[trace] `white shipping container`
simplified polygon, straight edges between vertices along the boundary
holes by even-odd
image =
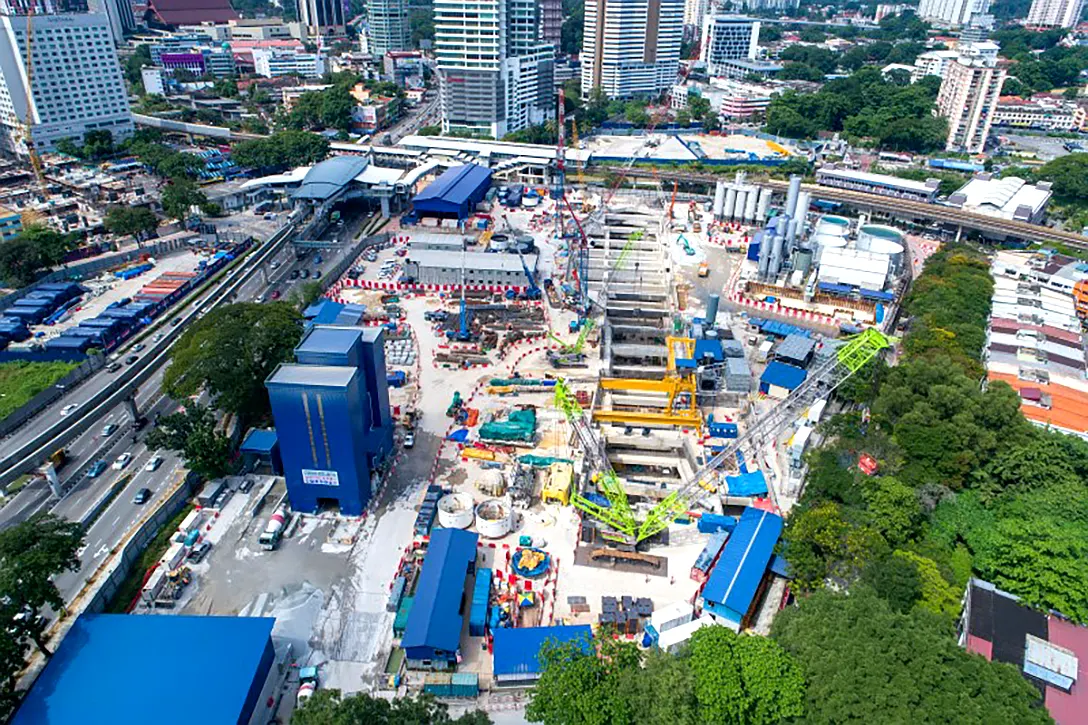
[[[791,456],[796,463],[800,463],[802,457],[811,437],[813,431],[812,427],[805,425],[799,429],[792,437],[790,447]]]
[[[809,424],[814,426],[820,422],[824,411],[827,405],[827,399],[819,399],[810,406],[807,416],[807,420]]]
[[[187,553],[187,548],[184,544],[178,543],[174,543],[168,549],[160,561],[167,570],[174,570],[183,562]]]
[[[201,525],[203,516],[201,509],[193,509],[183,520],[178,529],[183,534],[187,534]]]
[[[757,353],[757,360],[760,362],[766,362],[773,347],[773,342],[770,340],[766,340],[760,344]]]
[[[149,577],[142,590],[141,595],[146,602],[150,603],[157,597],[165,582],[166,570],[160,566]]]
[[[690,622],[694,617],[694,608],[690,602],[680,601],[669,605],[656,611],[651,615],[650,622],[659,635],[676,627]]]
[[[664,633],[660,634],[658,641],[659,648],[665,652],[674,653],[682,645],[689,640],[694,633],[705,626],[716,626],[716,622],[707,614],[699,618],[673,628]]]

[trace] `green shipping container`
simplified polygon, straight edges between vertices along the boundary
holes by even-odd
[[[403,637],[407,624],[412,605],[414,601],[414,597],[407,596],[402,598],[394,619],[393,632],[395,637]]]
[[[451,675],[450,692],[450,697],[467,698],[473,698],[477,697],[479,692],[478,677],[478,673],[455,673]]]
[[[448,673],[431,673],[426,675],[424,682],[424,692],[429,693],[437,697],[449,697],[451,694],[451,679],[452,675]]]

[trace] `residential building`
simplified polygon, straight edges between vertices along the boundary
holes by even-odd
[[[252,50],[255,73],[270,78],[291,75],[295,75],[306,78],[319,78],[325,75],[326,69],[326,58],[321,52],[313,53],[262,48],[257,48]]]
[[[904,4],[877,4],[874,13],[874,21],[878,23],[885,17],[897,16],[908,9],[914,10],[913,6]]]
[[[166,95],[166,82],[164,69],[160,67],[145,67],[141,69],[141,78],[145,93],[164,96]]]
[[[594,87],[600,87],[609,98],[626,98],[642,96],[656,96],[667,90],[675,83],[679,71],[680,49],[683,36],[684,0],[586,0],[582,62],[582,97],[587,97]]]
[[[1047,205],[1052,195],[1050,182],[1039,182],[1033,185],[1018,177],[995,178],[991,174],[983,173],[977,175],[948,197],[946,204],[978,213],[1001,218],[1039,224],[1043,222]]]
[[[730,81],[722,86],[725,93],[719,109],[719,117],[741,119],[764,115],[771,102],[774,92],[768,87]]]
[[[0,241],[8,241],[18,236],[22,229],[22,222],[20,213],[14,210],[4,207],[0,207]]]
[[[35,15],[40,15],[64,13],[87,13],[89,9],[87,0],[0,0],[0,14],[7,15],[26,15],[32,6]]]
[[[383,69],[385,77],[400,87],[423,87],[424,67],[423,55],[421,51],[391,51],[386,53],[383,59]]]
[[[990,8],[991,0],[921,0],[917,12],[918,16],[922,19],[936,24],[956,28],[968,25],[974,17],[987,14]]]
[[[993,123],[997,125],[1053,131],[1070,132],[1083,130],[1086,125],[1086,112],[1084,107],[1067,100],[1048,97],[1025,99],[1013,96],[1005,96],[999,98],[994,115]]]
[[[720,77],[730,79],[743,80],[750,76],[758,76],[762,78],[770,78],[783,70],[783,66],[765,61],[741,59],[728,59],[719,61],[717,70]]]
[[[928,51],[917,56],[911,76],[911,83],[917,82],[923,77],[931,75],[943,78],[948,67],[960,54],[954,50],[941,50],[937,51]]]
[[[699,34],[704,32],[704,26],[709,6],[709,0],[686,0],[684,8],[684,22],[685,38],[692,38]]]
[[[355,131],[372,132],[385,127],[396,120],[400,114],[402,105],[399,98],[380,96],[371,93],[363,83],[354,86],[349,93],[358,104],[353,112],[353,126]]]
[[[34,45],[32,79],[29,84],[24,68],[28,25],[28,16],[0,15],[0,148],[19,154],[27,154],[22,129],[29,108],[29,120],[35,145],[39,151],[50,151],[60,138],[81,138],[90,130],[107,130],[119,141],[132,134],[133,126],[127,95],[108,19],[100,14],[35,15],[32,28]]]
[[[376,56],[382,56],[391,51],[402,51],[410,48],[411,30],[410,26],[407,0],[368,0],[366,7],[367,19],[366,32],[368,52]]]
[[[130,0],[89,0],[90,11],[106,15],[109,21],[114,40],[117,45],[121,45],[124,41],[124,35],[136,32],[137,28],[136,18]]]
[[[800,4],[800,0],[740,0],[740,2],[735,4],[740,6],[739,9],[746,11],[777,11],[786,13],[797,10]]]
[[[700,59],[706,63],[708,75],[712,77],[722,75],[721,66],[724,61],[744,59],[755,60],[757,56],[760,23],[752,18],[732,15],[719,15],[706,18],[701,35],[700,52]]]
[[[960,44],[958,58],[949,66],[943,79],[937,100],[936,114],[947,119],[949,128],[945,150],[972,153],[980,153],[984,150],[993,121],[994,113],[1006,75],[1006,70],[997,64],[997,45],[992,43]]]
[[[265,40],[301,38],[301,23],[284,23],[279,18],[269,19],[258,19],[248,18],[230,21],[226,28],[227,39],[242,40]]]
[[[553,71],[554,75],[554,81],[557,88],[564,85],[567,81],[581,78],[581,63],[576,57],[568,57],[556,60]]]
[[[1024,24],[1030,27],[1049,27],[1072,28],[1078,24],[1083,10],[1084,0],[1033,0]]]
[[[309,37],[318,38],[343,37],[346,31],[345,12],[343,0],[296,0],[299,21],[305,29]]]
[[[564,19],[563,8],[563,0],[539,0],[540,18],[539,36],[542,41],[554,45],[558,53],[561,40],[561,30]]]
[[[555,46],[540,39],[540,20],[536,3],[532,0],[435,0],[435,54],[438,70],[443,132],[459,131],[498,138],[528,126],[542,123],[554,114],[555,100],[553,73]]]
[[[185,70],[197,76],[210,75],[217,77],[227,77],[237,75],[237,69],[233,54],[230,50],[219,47],[195,46],[181,52],[161,52],[157,54],[158,58],[157,65],[168,71]]]

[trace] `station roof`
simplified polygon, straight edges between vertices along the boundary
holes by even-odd
[[[817,182],[822,177],[828,177],[840,179],[846,181],[857,182],[874,186],[918,194],[931,195],[935,194],[937,187],[926,182],[899,178],[889,175],[845,169],[839,169],[824,167],[817,170]]]
[[[492,171],[486,167],[474,164],[465,164],[447,170],[412,199],[415,211],[427,214],[457,215],[461,218],[465,218],[474,210],[475,204],[482,200],[491,182]]]
[[[797,388],[805,379],[807,375],[806,370],[778,361],[773,361],[768,364],[760,378],[761,383],[777,386],[791,391]]]
[[[215,616],[146,616],[86,613],[78,618],[12,718],[12,725],[70,725],[74,723],[155,723],[162,725],[187,725],[195,720],[192,708],[168,706],[178,700],[178,683],[190,682],[199,688],[199,721],[222,723],[246,722],[252,713],[245,712],[255,680],[266,675],[271,662],[264,661],[275,619],[271,618]],[[198,646],[199,658],[181,656],[178,645]]]
[[[468,568],[475,560],[478,537],[476,533],[455,529],[439,529],[431,536],[401,646],[407,651],[417,647],[453,653],[459,648],[463,619],[460,609]]]
[[[242,443],[239,450],[244,453],[270,454],[278,442],[278,437],[275,429],[252,429]]]
[[[334,196],[364,172],[370,161],[364,156],[333,156],[313,166],[306,174],[299,189],[294,194],[294,198],[324,201]]]
[[[581,640],[581,650],[587,653],[592,652],[592,628],[588,625],[567,625],[559,626],[512,628],[499,628],[494,631],[494,663],[493,670],[496,677],[507,679],[536,679],[541,671],[538,655],[542,645],[548,641],[563,643]]]
[[[266,386],[303,386],[316,387],[343,388],[350,384],[352,379],[358,373],[357,368],[344,366],[306,365],[294,364],[280,364],[269,377]]]
[[[433,268],[460,269],[463,257],[466,270],[484,270],[508,272],[523,272],[521,261],[517,254],[477,252],[469,252],[459,253],[442,250],[422,249],[410,249],[407,260],[423,267]],[[532,270],[536,270],[537,260],[537,253],[523,254],[527,266]]]
[[[781,517],[768,511],[747,507],[740,518],[706,584],[703,594],[705,600],[722,604],[736,612],[745,613],[749,608],[768,565],[783,528],[783,521]]]

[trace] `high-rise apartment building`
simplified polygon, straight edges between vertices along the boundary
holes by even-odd
[[[297,0],[298,18],[309,36],[316,38],[339,37],[345,35],[346,29],[344,3],[340,0]]]
[[[435,54],[438,69],[443,132],[465,132],[498,138],[528,126],[542,123],[550,117],[555,107],[553,80],[555,46],[541,40],[538,6],[534,0],[435,0]]]
[[[52,150],[57,141],[64,138],[82,139],[89,130],[107,130],[118,141],[132,134],[133,124],[126,91],[108,19],[103,14],[70,14],[34,15],[32,29],[31,70],[29,83],[26,62],[28,16],[0,14],[0,148],[26,155],[23,127],[28,115],[35,147],[40,151]]]
[[[990,8],[991,0],[921,0],[917,13],[921,19],[940,25],[951,27],[961,27],[970,24],[973,19],[988,14]]]
[[[366,6],[367,18],[366,34],[369,52],[377,56],[382,56],[391,51],[409,50],[411,35],[407,0],[369,0]]]
[[[1030,27],[1050,27],[1073,28],[1079,21],[1083,8],[1084,0],[1033,0],[1024,24]]]
[[[85,13],[89,11],[88,0],[0,0],[0,15],[26,15],[32,7],[35,15],[44,15],[64,13]]]
[[[563,0],[539,0],[540,16],[540,39],[544,42],[554,45],[558,52],[561,42],[561,30],[563,22]]]
[[[684,18],[685,38],[693,37],[703,31],[704,23],[709,7],[709,0],[686,0],[684,8]]]
[[[137,24],[131,0],[90,0],[89,6],[91,11],[103,14],[108,18],[115,43],[120,46],[124,41],[124,35],[134,33],[137,29]]]
[[[948,120],[948,135],[945,150],[972,153],[983,152],[992,125],[1001,89],[1007,73],[997,62],[998,45],[988,42],[974,44],[961,44],[957,49],[960,55],[947,68],[938,94],[936,113]]]
[[[707,64],[708,75],[712,77],[724,74],[720,65],[725,61],[746,59],[754,60],[757,56],[760,23],[749,17],[730,15],[719,15],[706,18],[701,35],[701,60]]]
[[[669,89],[675,82],[679,70],[680,50],[683,33],[684,0],[586,0],[582,62],[582,91],[584,97],[597,86],[610,98],[627,98],[639,96],[655,96]]]

